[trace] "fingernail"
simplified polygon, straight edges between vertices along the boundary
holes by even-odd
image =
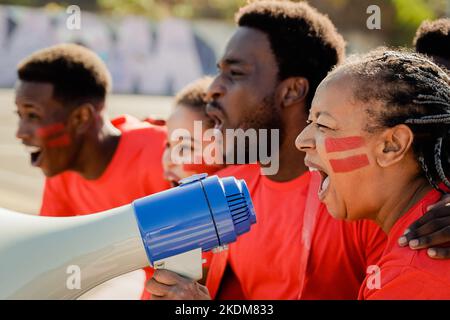
[[[428,249],[427,252],[430,257],[435,257],[437,254],[436,250],[434,249]]]
[[[398,242],[400,246],[406,246],[407,244],[407,238],[403,236],[399,238]]]
[[[409,233],[410,231],[410,229],[407,229],[405,230],[403,235],[405,235]]]
[[[412,247],[417,247],[419,244],[419,240],[415,239],[409,241],[409,246]]]

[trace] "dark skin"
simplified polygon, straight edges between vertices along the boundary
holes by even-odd
[[[217,127],[224,133],[226,129],[243,128],[260,128],[273,114],[262,116],[253,123],[248,119],[254,119],[261,111],[261,107],[265,102],[268,93],[273,92],[274,109],[279,113],[284,129],[283,139],[280,143],[279,159],[280,165],[278,174],[266,176],[273,181],[289,181],[305,173],[307,169],[303,162],[303,155],[295,146],[295,139],[306,123],[305,100],[309,88],[307,79],[300,77],[277,81],[278,66],[270,47],[270,42],[265,34],[254,29],[239,27],[228,44],[224,54],[218,64],[219,72],[209,89],[207,98],[212,101],[207,108],[208,115],[214,119]],[[152,299],[164,300],[189,299],[199,300],[210,299],[207,288],[167,270],[156,270],[152,278],[146,283],[146,288],[152,295]]]
[[[292,180],[302,174],[308,169],[298,159],[303,156],[294,146],[297,131],[300,132],[306,120],[305,109],[305,98],[308,92],[308,81],[304,78],[289,78],[281,82],[277,80],[278,68],[275,57],[272,52],[268,38],[264,33],[254,29],[243,27],[239,27],[230,40],[223,56],[218,64],[219,73],[214,80],[209,89],[207,97],[211,102],[207,107],[208,115],[214,119],[217,127],[225,134],[225,130],[241,128],[245,130],[251,128],[258,129],[270,127],[270,119],[277,115],[283,127],[283,138],[280,142],[280,149],[279,156],[280,162],[279,171],[274,175],[268,175],[269,179],[280,182]],[[265,103],[268,93],[273,93],[273,101],[274,105],[270,106],[270,112],[265,111]]]
[[[280,166],[277,174],[266,176],[272,180],[282,182],[292,180],[306,172],[307,168],[304,164],[304,155],[295,146],[296,137],[305,128],[307,119],[306,106],[306,99],[309,88],[307,79],[300,77],[289,78],[282,81],[277,81],[278,67],[267,36],[258,30],[243,27],[239,27],[227,45],[224,55],[218,64],[219,72],[209,89],[208,98],[212,101],[207,108],[208,113],[215,121],[217,127],[223,132],[228,128],[256,128],[248,119],[255,118],[264,103],[268,93],[273,91],[274,105],[271,112],[278,111],[284,131],[279,154]],[[169,271],[157,270],[152,278],[146,283],[146,289],[155,296],[154,299],[210,299],[207,289],[191,280],[177,275]],[[450,210],[445,214],[450,218]],[[262,116],[259,122],[264,122]],[[449,227],[450,221],[446,220]]]
[[[399,246],[409,246],[412,250],[427,249],[428,256],[434,259],[450,259],[450,249],[448,246],[450,243],[450,216],[449,212],[450,200],[450,195],[446,195],[437,203],[428,208],[430,211],[408,227],[404,236],[399,239]]]
[[[38,155],[31,156],[32,165],[39,167],[48,178],[68,170],[72,170],[77,172],[86,179],[96,179],[100,177],[112,159],[120,138],[120,133],[103,114],[103,103],[85,103],[78,106],[66,107],[60,100],[55,98],[53,94],[53,85],[49,83],[18,81],[16,88],[16,103],[19,122],[16,137],[21,140],[24,145],[39,148]],[[50,144],[54,139],[64,136],[68,137],[67,143],[55,145]],[[53,132],[47,136],[41,133],[56,126],[62,127],[57,132]]]

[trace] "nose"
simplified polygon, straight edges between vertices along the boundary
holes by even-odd
[[[312,127],[313,126],[309,125],[308,126],[304,128],[302,132],[297,136],[295,143],[296,148],[301,151],[306,152],[310,151],[315,150],[316,146],[316,144],[313,133]]]
[[[224,96],[225,92],[226,92],[225,88],[221,82],[220,77],[221,76],[217,76],[210,85],[207,90],[206,95],[206,101],[211,101],[216,100]]]
[[[23,120],[19,120],[18,128],[17,129],[16,134],[16,138],[20,139],[21,140],[28,140],[30,139],[32,135],[29,126],[24,123]]]

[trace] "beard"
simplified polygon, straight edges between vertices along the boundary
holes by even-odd
[[[263,98],[262,102],[256,107],[246,106],[247,112],[240,123],[239,128],[246,132],[252,131],[256,133],[256,139],[252,139],[246,136],[244,145],[237,143],[238,139],[236,136],[232,141],[233,155],[231,156],[229,150],[231,151],[228,145],[229,141],[226,138],[226,151],[224,154],[228,164],[232,158],[234,164],[245,164],[254,163],[260,161],[261,147],[265,148],[264,154],[270,157],[275,152],[279,150],[271,150],[273,136],[272,138],[271,130],[277,129],[279,134],[275,137],[279,139],[278,146],[283,142],[284,136],[284,128],[281,115],[281,109],[276,105],[275,92],[272,93]],[[259,130],[267,130],[267,135],[261,135]],[[241,136],[241,143],[243,139]]]

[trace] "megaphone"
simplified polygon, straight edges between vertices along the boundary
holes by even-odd
[[[195,280],[202,278],[202,252],[223,248],[236,240],[238,236],[249,231],[256,218],[251,199],[245,182],[231,177],[221,178],[200,174],[181,180],[180,186],[139,199],[130,204],[93,215],[62,218],[33,216],[0,209],[0,299],[75,299],[92,288],[116,276],[148,266],[170,270]]]

